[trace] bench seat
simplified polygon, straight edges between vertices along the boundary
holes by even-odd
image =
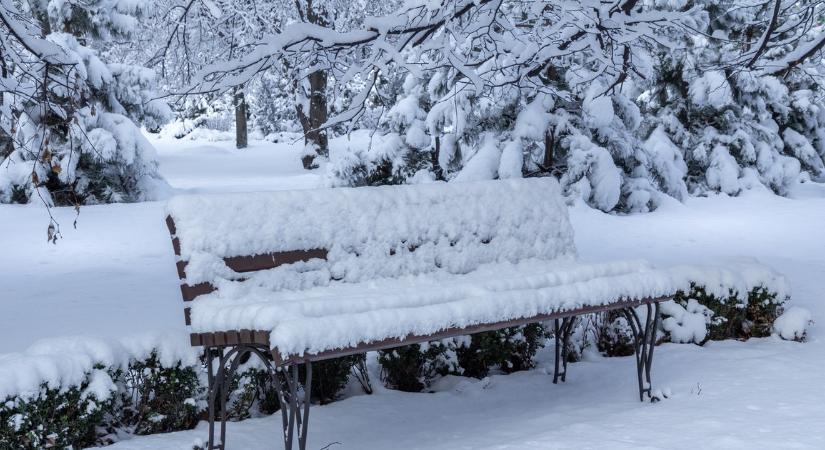
[[[689,291],[691,282],[731,286],[731,280],[741,279],[738,284],[747,285],[742,269],[709,265],[674,267],[658,270],[643,260],[585,263],[568,260],[548,261],[533,259],[519,262],[486,264],[467,274],[437,272],[394,278],[385,278],[356,283],[337,281],[303,290],[271,290],[271,272],[249,273],[244,281],[223,281],[217,291],[198,298],[192,307],[192,332],[203,333],[247,329],[268,332],[269,347],[284,361],[291,359],[324,359],[316,355],[341,355],[334,350],[361,349],[367,344],[390,340],[409,341],[409,337],[434,335],[449,330],[541,317],[547,318],[555,313],[580,312],[592,306],[602,310],[613,309],[673,295],[678,290]]]

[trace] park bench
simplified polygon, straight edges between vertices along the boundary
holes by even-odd
[[[639,399],[651,398],[650,372],[660,304],[690,282],[678,272],[656,269],[641,261],[577,263],[572,230],[558,183],[548,177],[521,180],[329,189],[240,194],[180,196],[169,201],[166,222],[172,238],[192,345],[205,347],[209,377],[209,449],[225,449],[227,387],[242,358],[257,354],[276,378],[283,423],[285,449],[306,449],[313,361],[538,322],[553,321],[556,337],[554,383],[565,380],[567,347],[576,315],[620,309],[633,329]],[[298,364],[306,364],[303,389],[299,381]]]

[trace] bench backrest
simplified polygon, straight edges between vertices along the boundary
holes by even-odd
[[[244,280],[255,280],[272,288],[298,290],[329,283],[333,280],[356,282],[385,277],[395,277],[442,270],[454,273],[466,273],[485,263],[518,261],[531,258],[552,259],[574,255],[573,234],[558,183],[552,177],[516,180],[308,190],[239,194],[181,196],[169,200],[167,223],[173,239],[183,298],[187,301]]]

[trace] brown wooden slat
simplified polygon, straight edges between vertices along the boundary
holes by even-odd
[[[167,227],[171,236],[175,236],[176,234],[176,226],[172,217],[167,215],[165,221]]]
[[[270,332],[266,331],[254,331],[252,334],[253,342],[269,342],[269,338]]]
[[[177,261],[176,264],[178,275],[181,280],[185,280],[186,276],[185,271],[185,269],[188,263],[187,261]]]
[[[204,282],[206,283],[200,283],[192,286],[185,284],[181,284],[180,287],[183,299],[186,302],[194,300],[197,296],[204,295],[216,291],[217,289],[213,284]]]
[[[609,304],[589,306],[577,309],[536,315],[532,317],[509,320],[460,328],[451,328],[429,335],[409,335],[403,338],[391,338],[375,342],[365,343],[352,347],[330,350],[314,354],[306,354],[302,356],[292,355],[283,358],[277,348],[271,348],[271,354],[276,365],[295,364],[311,361],[318,361],[367,352],[424,342],[433,340],[437,340],[495,330],[510,327],[580,315],[637,306],[650,303],[654,303],[673,299],[669,296],[664,297],[624,300]]]
[[[191,325],[191,308],[187,307],[185,308],[184,309],[185,323],[187,326]]]
[[[320,258],[325,259],[328,251],[324,249],[315,249],[315,250],[279,252],[261,255],[224,258],[224,261],[231,270],[240,273],[271,269],[282,265],[289,264],[300,261],[307,261],[314,258]],[[187,290],[191,292],[190,297],[184,296],[184,300],[189,301],[200,295],[212,292],[217,289],[206,290],[208,283],[202,283],[192,286],[187,285]],[[185,280],[186,276],[185,271],[189,261],[178,261],[176,264],[178,275],[181,280]],[[241,277],[239,281],[244,280]]]
[[[175,237],[173,238],[172,239],[172,243],[174,251],[176,256],[180,256],[181,254],[181,250],[179,238]]]
[[[239,256],[223,258],[226,265],[234,271],[240,273],[271,269],[279,266],[312,259],[326,259],[328,252],[326,249],[312,249],[308,250],[296,250],[248,256]]]
[[[269,347],[269,332],[258,330],[244,330],[244,332],[235,331],[190,333],[190,341],[193,346],[223,346],[243,344],[255,345]]]

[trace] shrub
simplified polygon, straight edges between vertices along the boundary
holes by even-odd
[[[611,357],[624,356],[629,356],[635,353],[632,330],[625,317],[619,309],[595,314],[596,345],[599,351],[603,355]]]
[[[327,360],[319,361],[313,363],[312,393],[312,399],[322,404],[326,404],[335,400],[347,384],[350,375],[353,369],[361,360],[365,360],[366,356],[365,353]],[[305,365],[300,365],[300,379],[305,380]]]
[[[536,323],[523,326],[511,327],[500,330],[478,333],[460,338],[450,339],[424,344],[415,344],[383,351],[379,351],[379,363],[382,368],[382,380],[388,388],[411,392],[419,392],[427,388],[435,377],[450,374],[457,374],[479,378],[487,376],[491,369],[498,369],[505,373],[509,373],[534,367],[533,359],[538,349],[542,347],[548,336],[548,332],[543,324]]]
[[[280,404],[272,375],[265,369],[254,367],[250,367],[240,373],[236,374],[231,384],[233,394],[227,406],[230,420],[241,420],[261,414],[267,415],[277,412],[280,408]]]
[[[206,390],[201,384],[198,375],[198,369],[190,366],[183,366],[179,363],[172,367],[164,367],[160,364],[156,353],[152,352],[146,360],[132,362],[126,370],[115,372],[115,378],[122,387],[120,422],[137,434],[148,434],[173,431],[193,428],[198,422],[200,413],[205,405],[202,400]]]
[[[782,313],[782,306],[786,299],[778,298],[776,294],[763,287],[757,287],[748,292],[747,300],[743,301],[736,296],[736,292],[731,290],[728,297],[722,298],[709,294],[705,288],[701,286],[692,285],[690,293],[678,292],[673,301],[683,307],[687,308],[691,299],[709,310],[708,319],[706,338],[699,343],[703,343],[707,340],[742,339],[747,339],[751,337],[765,337],[770,335],[774,320]]]
[[[785,299],[763,287],[757,287],[748,292],[746,301],[739,299],[736,292],[730,290],[728,296],[720,298],[711,294],[703,287],[692,284],[689,292],[678,291],[672,302],[663,303],[661,311],[662,316],[661,325],[664,339],[674,342],[703,344],[709,340],[739,339],[743,340],[752,337],[765,337],[771,334],[774,322],[782,312]],[[601,313],[597,323],[595,335],[599,351],[606,356],[625,356],[634,354],[632,343],[632,333],[626,320],[618,310],[605,313]]]
[[[0,407],[0,448],[7,449],[32,450],[46,448],[84,448],[97,444],[100,440],[99,428],[107,416],[114,414],[114,393],[109,389],[112,380],[102,370],[95,370],[81,385],[64,390],[49,388],[44,382],[36,396],[9,398]],[[108,395],[101,394],[108,391]]]
[[[277,412],[280,408],[274,377],[265,369],[256,367],[246,367],[235,375],[230,388],[232,392],[228,406],[230,420],[241,420],[262,414],[267,415]],[[366,354],[357,354],[313,363],[312,396],[312,401],[325,404],[336,400],[347,384],[354,367],[362,363],[366,358]],[[305,365],[300,365],[299,370],[299,379],[304,381],[306,374]],[[279,377],[283,389],[288,390],[285,380]]]
[[[455,340],[444,340],[426,343],[409,345],[386,350],[378,351],[378,360],[381,367],[381,379],[388,388],[409,392],[419,392],[427,388],[436,376],[450,373],[458,370],[455,359]]]
[[[546,339],[549,335],[544,325],[540,323],[524,325],[470,335],[470,346],[463,346],[456,349],[458,363],[464,375],[479,378],[486,376],[492,368],[497,368],[505,373],[529,369],[535,366],[533,359],[537,350],[543,346]]]

